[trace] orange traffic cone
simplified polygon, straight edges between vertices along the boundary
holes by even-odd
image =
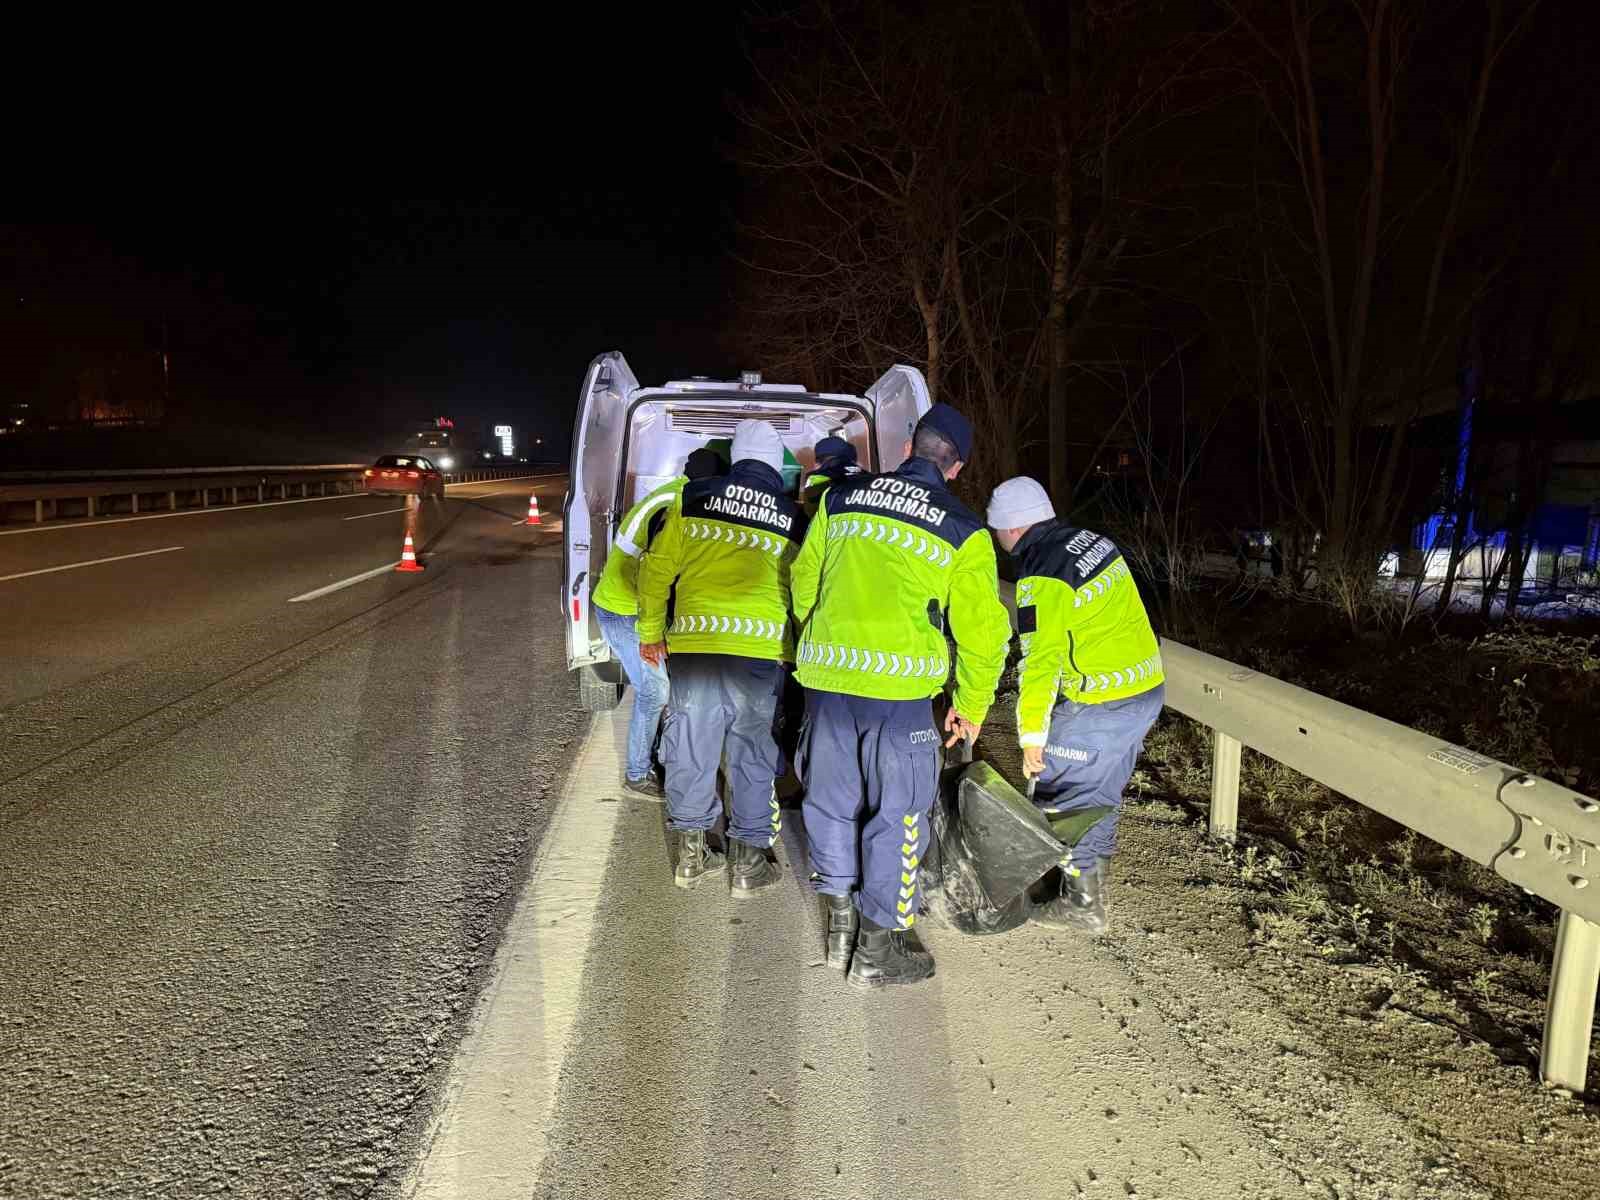
[[[419,572],[425,570],[424,566],[418,562],[415,554],[413,536],[408,532],[405,536],[402,558],[395,568],[396,572]]]
[[[538,526],[542,524],[538,507],[537,497],[534,493],[530,498],[529,512],[525,522],[527,526]]]

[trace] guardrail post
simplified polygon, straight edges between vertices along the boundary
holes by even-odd
[[[1212,838],[1230,843],[1236,840],[1242,747],[1239,740],[1213,728],[1212,782],[1209,831]]]
[[[1547,1086],[1564,1088],[1578,1095],[1585,1091],[1598,985],[1600,981],[1600,927],[1567,910],[1562,910],[1556,937],[1540,1063],[1540,1078]]]
[[[43,523],[44,519],[44,502],[41,498],[34,501],[35,507],[35,519],[36,523]]]
[[[177,511],[176,490],[169,490],[169,511]]]
[[[87,516],[92,519],[97,515],[95,497],[91,495],[87,497]]]

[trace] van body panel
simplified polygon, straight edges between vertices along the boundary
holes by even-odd
[[[615,507],[628,398],[638,389],[638,382],[619,351],[602,353],[591,362],[580,394],[572,444],[570,485],[563,513],[564,565],[563,608],[567,632],[568,669],[608,660],[610,655],[590,611],[589,595],[602,570],[618,514]]]
[[[905,460],[904,448],[921,416],[932,406],[924,376],[917,368],[905,365],[897,365],[892,367],[867,390],[866,396],[871,402],[877,447],[876,470],[892,471]]]

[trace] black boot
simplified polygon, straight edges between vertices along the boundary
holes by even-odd
[[[731,859],[731,885],[733,898],[738,899],[750,897],[777,884],[781,877],[777,863],[769,860],[765,849],[736,839],[730,839]]]
[[[827,918],[826,963],[828,967],[843,971],[849,966],[850,958],[856,943],[859,924],[858,914],[850,896],[824,895]]]
[[[888,985],[914,984],[932,977],[935,972],[933,956],[928,952],[911,948],[906,942],[905,932],[881,926],[863,915],[845,982],[856,988],[873,989]]]
[[[701,831],[678,831],[676,835],[677,849],[677,860],[674,872],[674,885],[683,888],[694,888],[705,875],[722,867],[725,860],[722,854],[709,848],[706,843],[706,832]]]
[[[1063,866],[1060,896],[1048,902],[1036,911],[1035,918],[1039,923],[1055,927],[1066,928],[1094,935],[1104,934],[1110,928],[1106,907],[1107,891],[1107,861],[1101,859],[1081,868]]]

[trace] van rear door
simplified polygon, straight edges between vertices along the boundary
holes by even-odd
[[[606,352],[590,363],[580,394],[574,428],[569,488],[563,514],[564,544],[563,598],[568,670],[609,659],[609,652],[590,614],[589,594],[603,567],[614,522],[627,404],[639,384],[620,352]]]
[[[878,459],[875,470],[892,472],[904,459],[904,446],[919,419],[931,406],[925,378],[918,368],[904,364],[893,366],[867,390],[866,396],[872,402],[875,446]]]

